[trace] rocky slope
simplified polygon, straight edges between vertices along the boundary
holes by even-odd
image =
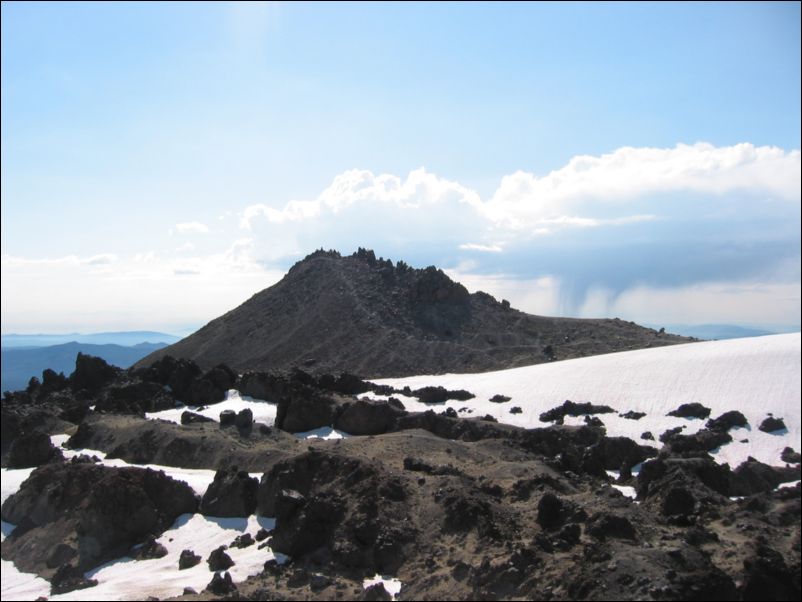
[[[98,587],[84,571],[127,550],[136,558],[128,567],[162,556],[175,566],[172,580],[181,583],[184,566],[202,561],[189,549],[168,557],[169,536],[160,536],[179,512],[242,519],[242,536],[208,556],[208,589],[185,592],[181,599],[392,599],[382,586],[363,589],[364,580],[380,573],[401,581],[400,599],[523,599],[798,600],[800,593],[800,485],[777,489],[800,479],[799,454],[790,449],[771,466],[750,459],[735,467],[716,463],[707,451],[714,445],[726,445],[729,431],[743,422],[735,411],[712,419],[694,435],[661,434],[659,450],[623,437],[609,437],[598,419],[622,408],[567,402],[541,416],[554,424],[528,429],[498,423],[489,416],[465,418],[451,407],[441,412],[444,397],[458,398],[467,408],[479,401],[468,391],[428,388],[402,391],[435,409],[413,413],[395,399],[365,399],[362,392],[391,397],[399,392],[349,376],[252,373],[239,379],[223,366],[205,372],[190,362],[164,358],[149,369],[124,372],[82,355],[74,374],[64,379],[46,378],[2,401],[4,462],[37,468],[2,505],[2,519],[17,526],[2,543],[2,558],[52,581],[52,592]],[[175,406],[174,390],[219,402],[215,381],[270,398],[278,404],[274,426],[254,425],[247,410],[212,423],[187,413],[181,425],[145,418],[143,410]],[[66,460],[41,434],[72,433],[64,453],[94,448],[122,461],[217,470],[201,498],[163,474],[140,468],[109,467],[86,456]],[[264,570],[242,581],[225,573],[240,545],[264,554]],[[301,440],[290,433],[315,428],[326,423],[362,436],[334,440]],[[249,532],[245,516],[276,517],[272,532]],[[578,413],[587,416],[582,426],[560,424],[564,417]],[[709,408],[677,407],[681,415]],[[275,561],[275,553],[290,556],[286,564]],[[151,595],[144,587],[133,598]]]
[[[237,371],[254,370],[285,371],[300,365],[312,373],[349,371],[367,377],[487,371],[624,350],[693,341],[616,319],[593,320],[541,317],[521,312],[483,292],[471,293],[436,268],[414,269],[403,263],[376,258],[373,252],[362,249],[350,256],[342,256],[335,251],[317,251],[292,267],[283,279],[181,341],[147,356],[136,365],[145,366],[166,355],[192,360],[205,369],[224,362]]]

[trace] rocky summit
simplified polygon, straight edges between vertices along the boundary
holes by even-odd
[[[489,371],[612,352],[694,341],[617,319],[578,319],[535,316],[520,311],[484,292],[472,293],[437,268],[414,269],[402,261],[376,258],[374,251],[362,249],[347,257],[335,251],[316,251],[293,266],[281,281],[257,294],[243,304],[211,322],[187,338],[147,356],[136,365],[146,366],[165,356],[192,360],[205,369],[223,363],[238,371],[257,370],[280,372],[299,367],[316,374],[346,371],[370,378],[432,373]]]

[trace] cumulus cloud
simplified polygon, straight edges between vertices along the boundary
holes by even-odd
[[[610,204],[625,207],[636,203],[648,195],[682,192],[720,196],[730,192],[753,193],[792,202],[800,198],[800,152],[796,150],[788,152],[775,147],[756,147],[750,144],[739,144],[727,147],[717,147],[704,143],[692,145],[680,144],[671,149],[625,147],[601,156],[580,156],[572,158],[567,165],[542,177],[521,170],[504,177],[491,199],[482,206],[484,214],[495,223],[514,229],[528,228],[570,215],[573,209],[589,205]]]
[[[202,223],[194,221],[190,222],[185,222],[179,223],[175,225],[175,229],[178,233],[182,234],[191,233],[205,233],[209,232],[209,227]]]
[[[249,205],[240,214],[240,225],[254,240],[253,254],[267,262],[289,263],[318,246],[346,251],[357,246],[373,247],[379,253],[417,265],[458,266],[467,256],[476,259],[474,267],[461,273],[482,278],[498,274],[530,284],[548,277],[556,290],[537,296],[553,303],[552,312],[569,314],[613,307],[620,294],[636,288],[687,287],[703,283],[774,281],[799,282],[798,270],[779,274],[778,265],[792,265],[799,253],[800,151],[745,144],[723,147],[702,143],[667,148],[621,148],[604,155],[575,157],[564,166],[542,176],[519,171],[502,178],[496,190],[485,199],[469,187],[418,168],[404,177],[353,169],[339,175],[316,198]]]

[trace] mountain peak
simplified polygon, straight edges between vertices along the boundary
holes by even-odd
[[[286,371],[298,366],[313,372],[347,371],[367,377],[392,376],[445,372],[470,372],[508,368],[601,353],[690,341],[618,320],[585,320],[535,316],[511,309],[508,302],[499,302],[487,293],[472,293],[435,266],[417,269],[403,262],[377,257],[373,251],[361,247],[346,257],[337,251],[318,249],[294,265],[283,279],[180,342],[148,356],[140,364],[147,364],[167,354],[194,360],[206,368],[223,362],[238,370]]]

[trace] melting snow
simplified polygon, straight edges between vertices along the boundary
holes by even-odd
[[[396,597],[400,592],[402,584],[398,579],[377,574],[372,578],[363,579],[363,588],[367,589],[369,587],[376,584],[381,583],[383,584],[385,589],[391,596]]]
[[[404,397],[403,401],[408,411],[467,407],[474,410],[472,416],[492,415],[499,421],[527,428],[543,427],[549,423],[539,422],[539,414],[561,404],[566,400],[607,405],[622,413],[632,410],[647,413],[641,420],[625,419],[614,413],[596,415],[604,422],[609,436],[626,436],[642,444],[660,447],[659,441],[641,440],[641,433],[651,430],[656,440],[666,429],[685,425],[684,434],[692,434],[704,427],[706,420],[676,418],[665,415],[683,403],[698,402],[711,409],[711,419],[729,410],[739,410],[748,418],[751,429],[732,429],[733,442],[713,451],[713,456],[719,461],[735,466],[750,456],[768,464],[781,465],[780,454],[786,445],[800,451],[800,333],[790,334],[696,343],[616,353],[486,373],[432,375],[376,380],[377,384],[387,384],[400,389],[408,385],[412,390],[425,386],[443,386],[449,389],[466,389],[476,395],[475,399],[433,405],[423,404],[415,398]],[[769,412],[784,419],[788,430],[765,434],[757,428]],[[488,401],[496,393],[511,396],[511,401],[499,404]],[[582,424],[584,417],[566,417],[565,424]],[[509,414],[509,408],[518,405],[524,410],[521,414]]]
[[[146,413],[146,418],[167,420],[181,424],[181,415],[184,411],[188,410],[219,422],[219,414],[225,410],[231,410],[237,413],[245,409],[250,409],[253,413],[254,421],[270,426],[274,424],[277,410],[277,404],[263,400],[258,400],[248,396],[243,396],[236,390],[232,389],[226,392],[226,400],[206,406],[187,406],[155,412]],[[198,407],[205,407],[199,411]]]

